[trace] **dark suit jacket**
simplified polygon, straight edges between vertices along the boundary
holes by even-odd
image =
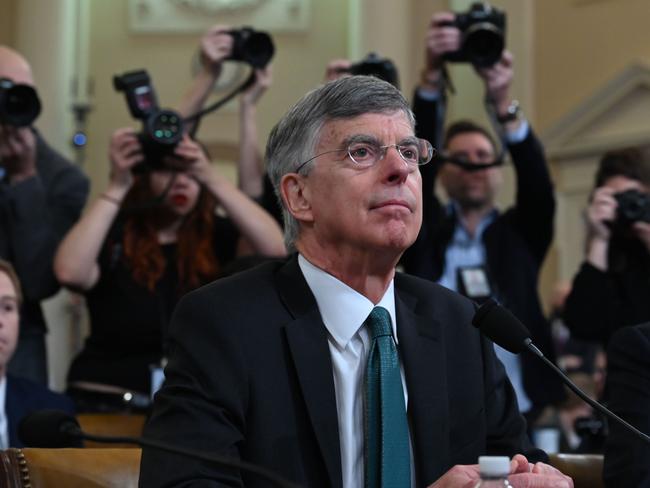
[[[22,419],[29,414],[36,411],[46,409],[62,410],[72,415],[76,414],[73,401],[66,396],[52,391],[40,385],[28,380],[10,375],[7,375],[7,380],[5,410],[8,422],[9,440],[10,447],[20,448],[25,447],[18,436],[18,427]]]
[[[607,388],[609,400],[608,405],[611,410],[643,432],[650,435],[650,322],[636,327],[624,327],[612,336],[608,350],[608,365]],[[642,441],[614,422],[609,421],[610,431],[605,449],[604,472],[605,483],[609,487],[628,487],[645,488],[650,487],[650,446]]]
[[[340,487],[342,482],[337,414],[332,367],[326,332],[316,302],[293,256],[286,262],[273,262],[213,283],[185,296],[178,305],[171,326],[166,383],[156,396],[154,410],[144,436],[210,452],[226,453],[263,466],[307,487]],[[408,392],[408,409],[418,487],[433,482],[455,464],[477,463],[478,455],[488,453],[511,455],[519,451],[544,460],[545,454],[530,447],[525,432],[525,423],[517,410],[513,391],[490,345],[470,323],[474,309],[468,300],[433,283],[400,274],[395,279],[398,336]],[[167,486],[217,486],[216,480],[230,486],[269,486],[251,475],[188,460],[145,448],[142,457],[140,485],[144,487]]]
[[[524,141],[507,146],[515,169],[517,190],[515,205],[498,215],[486,229],[483,235],[487,267],[495,297],[528,327],[537,346],[554,361],[555,356],[549,325],[544,316],[537,289],[540,269],[552,240],[555,205],[553,187],[542,147],[531,129]],[[402,263],[406,272],[427,279],[438,281],[444,271],[446,250],[450,244],[457,221],[455,214],[450,214],[434,193],[440,163],[435,160],[422,167],[423,207],[423,223],[416,242],[404,254]],[[533,355],[522,355],[524,389],[536,408],[564,399],[563,385],[558,377]],[[418,136],[432,140],[436,131],[437,103],[424,100],[416,94],[414,102]]]
[[[57,246],[81,214],[89,191],[89,180],[79,169],[50,147],[36,131],[36,167],[38,175],[11,186],[0,180],[0,256],[12,263],[21,282],[24,294],[24,301],[21,310],[21,333],[38,331],[43,335],[45,331],[45,321],[41,310],[40,301],[55,294],[60,287],[55,277],[52,264]]]

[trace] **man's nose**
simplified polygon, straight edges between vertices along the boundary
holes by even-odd
[[[386,179],[391,182],[402,182],[407,178],[409,174],[416,170],[417,166],[407,163],[402,157],[396,145],[391,145],[384,148],[384,152],[382,160],[382,167],[384,167],[386,172]]]

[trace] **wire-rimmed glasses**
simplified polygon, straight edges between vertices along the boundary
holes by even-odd
[[[402,159],[410,166],[414,167],[424,165],[432,160],[435,150],[429,141],[415,137],[411,137],[403,140],[399,143],[395,144],[382,145],[377,141],[364,135],[361,138],[355,137],[350,140],[345,148],[336,149],[324,152],[314,156],[300,164],[295,171],[297,173],[308,163],[321,156],[330,153],[346,151],[349,158],[356,166],[364,168],[371,167],[384,158],[389,148],[394,147]]]

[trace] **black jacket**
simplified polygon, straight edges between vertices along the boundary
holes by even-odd
[[[549,324],[543,314],[537,289],[540,268],[553,238],[553,223],[555,208],[554,192],[542,146],[531,130],[522,142],[507,146],[515,168],[517,188],[515,205],[497,216],[486,229],[483,235],[488,270],[497,299],[521,320],[531,331],[534,342],[551,360],[555,359]],[[455,216],[449,214],[434,192],[439,163],[435,160],[422,167],[423,203],[423,224],[416,242],[407,251],[401,261],[406,272],[424,278],[436,281],[441,277],[445,264],[445,252],[451,241],[456,224]],[[526,354],[522,357],[524,389],[536,408],[565,398],[561,381],[535,357]],[[414,108],[417,124],[417,136],[431,140],[436,131],[437,102],[424,100],[415,93]]]
[[[608,348],[608,366],[607,389],[610,399],[608,405],[611,410],[646,434],[650,433],[650,322],[636,327],[625,327],[614,334]],[[610,430],[605,449],[604,476],[607,487],[631,487],[646,488],[650,487],[650,446],[616,423],[609,421]]]
[[[294,256],[284,262],[270,263],[219,281],[188,294],[180,301],[171,323],[169,360],[164,387],[156,395],[153,414],[145,430],[145,437],[210,452],[228,454],[265,467],[304,486],[341,488],[342,482],[336,398],[327,334],[317,304]],[[525,433],[525,425],[517,410],[515,395],[490,344],[470,323],[474,308],[469,301],[431,282],[398,273],[394,280],[399,352],[402,359],[408,393],[408,410],[417,486],[427,486],[456,464],[475,464],[480,454],[512,455],[521,452],[533,459],[545,459],[544,453],[532,448]],[[139,482],[141,487],[205,486],[269,486],[258,477],[144,448]]]

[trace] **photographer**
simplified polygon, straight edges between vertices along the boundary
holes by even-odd
[[[488,130],[471,121],[460,121],[449,127],[442,143],[443,156],[422,169],[423,205],[423,224],[416,243],[407,250],[402,260],[406,272],[434,281],[477,300],[492,296],[505,305],[530,328],[534,340],[547,355],[553,356],[550,328],[543,314],[537,291],[539,271],[552,239],[555,204],[552,184],[542,147],[511,97],[510,90],[514,74],[512,54],[504,50],[494,65],[475,69],[485,86],[486,94],[498,121],[497,132],[502,133],[516,172],[517,188],[515,205],[503,212],[496,208],[496,197],[503,179],[497,147]],[[444,119],[444,68],[447,57],[460,49],[461,31],[454,25],[456,14],[446,12],[433,15],[426,38],[426,64],[413,103],[417,124],[417,135],[435,144]],[[496,346],[497,354],[504,364],[517,394],[520,408],[532,422],[546,404],[558,402],[564,396],[561,383],[532,356],[517,357]],[[448,205],[443,204],[434,193],[438,176],[450,200]]]
[[[232,185],[211,164],[201,147],[186,135],[174,150],[173,155],[164,157],[162,164],[152,170],[153,161],[145,160],[140,143],[133,129],[123,128],[113,134],[109,149],[111,168],[109,184],[64,239],[56,255],[55,270],[60,281],[67,286],[85,292],[91,323],[91,332],[84,349],[74,360],[68,375],[69,393],[77,402],[79,410],[97,410],[120,407],[124,393],[141,393],[146,399],[150,392],[150,365],[159,365],[163,356],[167,322],[176,303],[181,295],[216,278],[223,267],[237,255],[238,246],[244,241],[257,253],[274,256],[284,254],[281,231],[269,215]],[[134,172],[134,167],[144,164],[150,168],[144,172]],[[225,211],[227,218],[214,213],[217,205]]]
[[[80,216],[88,194],[88,181],[81,171],[48,145],[40,133],[30,125],[41,109],[36,95],[33,91],[31,102],[11,106],[4,98],[0,122],[0,258],[5,259],[13,265],[23,285],[24,297],[20,313],[21,321],[19,343],[8,369],[12,373],[44,385],[48,382],[45,339],[46,325],[40,302],[56,293],[60,287],[51,268],[56,247],[65,234]],[[0,77],[8,80],[15,86],[26,85],[34,88],[34,81],[29,63],[18,52],[0,45]],[[31,114],[12,114],[23,120],[17,122],[7,115],[7,111],[15,107],[31,108]]]
[[[567,299],[565,311],[565,322],[575,337],[607,345],[612,334],[618,329],[650,320],[650,280],[650,222],[643,220],[629,220],[625,218],[627,205],[619,199],[626,190],[637,190],[640,201],[634,201],[632,210],[642,210],[645,202],[646,218],[650,220],[648,205],[650,198],[650,158],[646,152],[633,148],[606,153],[601,162],[595,178],[595,188],[585,215],[588,228],[585,252],[585,260],[574,279],[572,290]]]

